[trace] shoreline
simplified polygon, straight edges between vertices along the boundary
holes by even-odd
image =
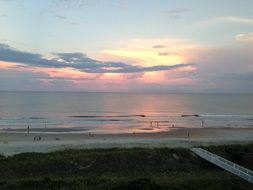
[[[72,149],[81,149],[104,148],[138,148],[173,147],[173,148],[180,147],[189,148],[195,146],[217,145],[236,144],[245,144],[253,142],[253,128],[226,128],[185,128],[177,129],[165,132],[145,133],[135,133],[113,134],[96,134],[84,133],[80,134],[76,133],[64,134],[32,133],[28,134],[22,133],[0,132],[0,154],[7,155],[12,155],[27,152],[49,152],[57,150]],[[40,137],[41,140],[34,141],[34,136]]]

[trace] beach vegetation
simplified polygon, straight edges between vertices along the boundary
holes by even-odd
[[[39,190],[53,189],[70,190],[94,189],[103,190],[114,190],[118,189],[125,190],[136,190],[140,189],[145,190],[157,190],[174,189],[178,190],[185,189],[200,190],[223,189],[227,190],[236,189],[252,189],[252,185],[240,178],[211,164],[195,155],[190,149],[176,148],[171,149],[167,148],[153,148],[155,149],[142,148],[120,149],[115,148],[113,149],[98,149],[76,150],[71,149],[46,153],[24,153],[11,156],[0,156],[0,190],[12,189],[19,190],[30,190],[34,189]],[[205,147],[206,149],[226,158],[238,162],[248,168],[253,168],[253,144],[248,145],[239,145],[217,146]],[[238,160],[237,156],[243,154],[243,157]],[[235,155],[239,152],[241,154]]]

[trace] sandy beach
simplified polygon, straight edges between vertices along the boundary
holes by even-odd
[[[121,148],[144,147],[190,147],[204,145],[236,144],[245,144],[253,142],[253,128],[184,128],[182,129],[176,129],[168,132],[148,133],[111,134],[91,134],[87,133],[79,134],[63,134],[35,133],[25,134],[27,133],[0,132],[0,154],[7,155],[11,155],[24,152],[47,152],[57,150],[70,149],[68,148],[78,149],[101,148]],[[42,138],[41,139],[34,141],[34,136]]]

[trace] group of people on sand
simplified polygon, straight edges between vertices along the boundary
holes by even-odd
[[[41,136],[34,136],[33,140],[36,141],[41,141],[42,140]],[[30,126],[28,124],[27,129],[27,134],[31,133],[30,132]]]
[[[39,136],[34,136],[34,141],[41,141],[41,137]]]

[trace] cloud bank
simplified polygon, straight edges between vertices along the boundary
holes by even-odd
[[[71,68],[76,69],[83,72],[90,73],[136,73],[147,72],[164,71],[168,71],[177,68],[192,66],[195,64],[191,63],[170,65],[158,65],[146,67],[134,65],[122,62],[112,62],[108,61],[106,62],[93,59],[88,57],[82,53],[54,53],[54,58],[50,59],[44,58],[42,55],[38,54],[20,51],[12,48],[8,45],[4,44],[0,44],[0,61],[2,61],[23,64],[17,67],[25,67],[32,66],[36,67],[57,68]]]

